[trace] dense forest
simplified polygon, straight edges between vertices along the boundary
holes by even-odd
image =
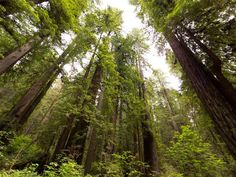
[[[236,0],[129,0],[135,8],[137,16],[141,19],[146,28],[142,30],[134,29],[126,35],[122,31],[122,10],[110,7],[100,8],[100,1],[86,0],[0,0],[0,177],[91,177],[155,177],[236,177]],[[171,88],[164,72],[154,69],[148,62],[145,53],[149,51],[148,37],[151,37],[158,49],[158,53],[166,58],[172,74],[182,82],[178,90]],[[145,74],[148,70],[150,77]]]

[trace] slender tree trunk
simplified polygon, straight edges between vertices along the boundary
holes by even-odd
[[[213,66],[210,68],[212,72],[216,77],[219,82],[219,85],[218,85],[222,92],[228,100],[234,107],[236,110],[236,90],[225,76],[223,75],[222,70],[222,62],[215,54],[212,50],[211,50],[204,44],[187,28],[183,25],[181,25],[182,29],[188,34],[190,38],[194,40],[198,45],[202,51],[206,53],[211,61],[213,62]]]
[[[144,150],[143,145],[144,145],[143,141],[143,137],[141,129],[142,131],[142,125],[141,124],[137,126],[138,137],[138,141],[139,153],[139,159],[140,161],[144,161],[144,157],[143,152],[144,154],[143,148]],[[141,170],[144,171],[144,169]]]
[[[35,37],[31,39],[25,44],[8,55],[4,58],[5,59],[0,60],[0,75],[6,72],[18,61],[22,59],[22,57],[23,57],[33,49],[35,45],[36,44],[40,43],[42,41],[41,37],[37,36],[35,36]]]
[[[79,121],[81,120],[77,120],[80,122],[72,121],[76,123],[71,127],[72,126],[68,125],[70,127],[65,127],[63,131],[60,136],[59,141],[58,139],[57,144],[53,154],[52,159],[53,160],[55,159],[56,155],[60,153],[62,149],[67,149],[72,147],[73,145],[73,141],[74,137],[78,130],[80,130],[80,134],[81,138],[78,140],[77,141],[77,147],[76,151],[78,151],[76,156],[75,159],[77,159],[78,162],[82,162],[82,154],[83,150],[82,150],[85,138],[83,137],[86,131],[87,126],[87,122],[85,120]],[[87,81],[89,74],[91,71],[93,64],[93,59],[95,55],[94,53],[90,61],[90,62],[87,67],[84,76],[83,74],[82,83],[83,89],[87,90]],[[83,104],[85,97],[85,95],[82,95],[82,90],[78,91],[78,99],[77,103],[79,107],[81,104],[82,110],[83,108]],[[75,115],[73,115],[73,114],[69,116],[69,119],[73,119],[72,118],[75,120],[77,119]],[[68,137],[66,141],[65,137]]]
[[[84,173],[85,175],[89,173],[91,170],[92,164],[96,158],[97,142],[97,131],[95,127],[91,126],[91,133],[88,144],[89,145],[88,148],[86,155],[86,157],[84,165]],[[97,108],[99,110],[103,109],[102,108],[103,102],[103,93],[101,93],[98,101]]]
[[[229,102],[221,92],[219,88],[216,80],[214,76],[209,72],[205,68],[202,63],[200,63],[196,57],[186,45],[181,38],[177,39],[173,33],[172,35],[167,35],[166,37],[172,49],[191,82],[193,87],[197,93],[201,101],[205,107],[209,114],[212,119],[216,129],[226,144],[231,155],[236,159],[236,135],[235,131],[236,125],[236,110]]]
[[[180,129],[176,122],[173,118],[173,116],[177,115],[176,114],[174,110],[171,102],[169,98],[169,96],[167,92],[166,88],[164,84],[159,77],[158,75],[157,77],[158,81],[162,88],[162,94],[165,101],[167,105],[167,107],[169,111],[171,117],[170,118],[171,124],[174,130],[179,132],[180,130]]]

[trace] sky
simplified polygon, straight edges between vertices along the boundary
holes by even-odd
[[[142,29],[146,27],[144,25],[138,17],[136,17],[135,7],[129,4],[129,0],[100,0],[101,4],[101,8],[105,8],[109,6],[117,8],[123,11],[123,16],[122,14],[123,19],[123,23],[122,30],[124,34],[126,34],[132,30],[133,28],[137,28]],[[158,52],[155,46],[151,40],[150,38],[150,40],[146,42],[150,45],[150,49],[149,50],[144,56],[144,57],[151,65],[154,69],[156,69],[160,70],[165,73],[167,80],[169,86],[173,88],[178,90],[180,86],[180,81],[170,73],[169,68],[165,60],[165,57],[163,56],[158,55]],[[147,71],[143,73],[148,77],[152,74],[151,73]]]

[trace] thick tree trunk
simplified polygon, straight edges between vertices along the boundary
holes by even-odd
[[[183,25],[181,25],[182,29],[188,34],[188,36],[196,42],[202,51],[206,53],[213,64],[214,65],[210,68],[212,72],[216,77],[219,82],[219,85],[218,85],[221,90],[222,94],[226,95],[225,96],[228,100],[234,107],[236,110],[236,90],[223,74],[222,71],[222,62],[215,54],[212,50],[211,50],[196,37],[194,35],[190,30]]]
[[[78,151],[76,156],[75,159],[77,159],[77,162],[81,163],[82,161],[82,157],[84,141],[87,138],[84,138],[85,135],[87,131],[88,123],[84,120],[77,120],[79,122],[74,123],[72,127],[71,128],[69,124],[68,126],[70,127],[65,127],[63,131],[60,136],[61,136],[57,142],[57,144],[53,154],[52,160],[54,160],[57,154],[62,153],[60,152],[64,149],[68,149],[69,148],[75,150],[73,151]],[[82,83],[83,89],[87,90],[87,81],[89,74],[91,71],[93,64],[93,59],[95,55],[96,54],[94,54],[91,59],[90,62],[87,67],[84,76],[83,74]],[[77,98],[78,97],[77,103],[79,107],[81,104],[82,110],[84,105],[83,103],[85,98],[85,95],[82,95],[82,93],[80,89],[78,92]],[[73,142],[75,134],[76,134],[79,129],[80,137],[81,138],[76,141],[76,148],[72,146],[74,146],[74,142]],[[69,116],[70,118],[68,119],[72,119],[73,118],[75,120],[77,119],[75,115],[71,115]],[[65,137],[68,137],[67,141],[64,140],[66,140]]]
[[[18,129],[20,128],[27,122],[28,118],[38,104],[41,100],[56,78],[59,73],[60,73],[61,69],[66,62],[66,57],[69,52],[70,52],[71,48],[72,45],[73,47],[73,42],[58,59],[56,63],[43,73],[41,78],[36,81],[29,89],[25,94],[16,104],[12,109],[7,117],[11,118],[11,124],[14,126],[12,127]]]
[[[144,152],[144,162],[148,164],[149,166],[149,167],[146,172],[146,175],[148,176],[150,175],[151,177],[153,173],[157,175],[158,175],[160,170],[159,168],[159,164],[157,154],[157,149],[154,137],[150,127],[148,123],[149,120],[150,122],[150,115],[146,114],[144,117],[145,120],[142,123],[143,136]]]
[[[102,77],[102,68],[99,63],[98,63],[91,81],[91,84],[88,90],[88,95],[90,95],[90,100],[85,100],[83,99],[81,103],[82,105],[82,109],[81,107],[82,113],[81,111],[81,116],[77,118],[79,120],[77,121],[76,121],[75,125],[71,132],[70,137],[66,146],[67,146],[67,148],[73,147],[75,145],[80,147],[79,150],[78,154],[80,154],[80,156],[75,160],[80,164],[81,164],[83,159],[84,154],[83,154],[88,130],[89,124],[86,120],[86,116],[85,118],[86,113],[83,112],[84,108],[84,106],[89,105],[95,105],[96,99],[96,97],[100,88],[100,85]],[[78,134],[80,138],[78,140],[74,140],[74,138],[76,134]]]
[[[77,117],[74,115],[70,115],[76,120],[74,125],[71,131],[67,142],[60,142],[64,145],[60,145],[61,147],[65,147],[68,149],[72,149],[70,148],[76,147],[77,155],[79,156],[75,157],[76,161],[80,164],[82,163],[84,148],[85,143],[86,139],[86,135],[88,130],[89,124],[84,116]],[[91,89],[95,83],[95,78],[98,72],[98,66],[96,69],[94,74],[92,78],[91,84],[92,85],[88,84],[88,78],[91,72],[92,68],[94,64],[94,60],[103,35],[103,33],[101,33],[98,40],[96,44],[92,55],[89,63],[84,74],[82,79],[81,84],[85,93],[80,90],[78,90],[77,99],[78,97],[77,104],[79,106],[81,106],[81,110],[83,110],[85,105],[88,103],[85,100],[85,95],[88,93],[93,95]],[[95,104],[96,94],[97,96],[98,89],[95,88],[95,98],[90,98],[92,100],[94,99],[94,104]],[[75,135],[78,134],[80,138],[76,140],[75,139]],[[59,153],[60,153],[61,149],[57,149],[57,152],[54,154]],[[83,115],[83,112],[81,112],[81,115]]]
[[[66,149],[66,146],[70,136],[72,128],[73,128],[74,123],[75,119],[73,117],[69,117],[68,120],[67,126],[63,128],[63,129],[60,136],[59,135],[59,140],[58,140],[53,154],[51,159],[54,161],[56,159],[56,155],[60,153],[63,149]]]
[[[43,77],[36,81],[26,93],[17,103],[11,111],[9,115],[12,119],[11,124],[17,129],[21,128],[27,121],[30,115],[41,100],[53,82],[60,71],[58,67],[52,66],[48,71],[44,73]]]
[[[25,44],[11,53],[7,56],[4,59],[0,60],[0,75],[6,72],[18,61],[34,48],[35,44],[39,43],[43,40],[38,36],[35,36],[35,37],[31,39]]]
[[[204,65],[198,61],[196,57],[186,45],[182,39],[177,39],[173,33],[172,35],[167,35],[166,37],[171,47],[183,69],[186,73],[199,97],[209,114],[212,119],[216,129],[226,144],[232,156],[236,159],[236,135],[235,131],[236,125],[236,111],[226,98],[222,93],[218,86],[218,82],[212,74],[206,70]]]
[[[144,158],[144,162],[148,164],[149,166],[150,167],[146,169],[146,176],[150,176],[150,177],[154,175],[157,176],[159,176],[160,170],[159,166],[159,162],[157,154],[157,148],[154,136],[151,130],[150,124],[151,118],[149,111],[147,110],[146,103],[146,89],[144,83],[141,83],[139,87],[139,94],[140,98],[144,100],[145,104],[144,112],[144,116],[142,116],[141,123],[143,135],[143,144]],[[140,77],[143,79],[144,78],[142,70],[141,62],[140,59],[137,68],[138,68],[140,73]]]
[[[97,142],[97,132],[96,128],[91,125],[90,127],[91,131],[91,132],[88,144],[88,149],[86,153],[86,156],[84,166],[84,173],[85,175],[89,173],[91,170],[92,164],[96,158]],[[99,97],[98,103],[97,106],[97,110],[101,110],[102,109],[103,101],[103,93],[101,93]]]
[[[84,165],[84,173],[85,175],[89,173],[91,170],[92,164],[96,157],[95,158],[96,154],[97,138],[97,132],[95,128],[91,127],[90,137],[89,140],[88,145],[88,149],[86,153],[86,157]],[[85,151],[84,154],[85,156]]]

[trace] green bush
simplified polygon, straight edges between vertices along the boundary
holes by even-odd
[[[0,162],[4,160],[5,158],[6,160],[5,153],[7,146],[11,140],[13,138],[14,134],[13,132],[1,131],[0,132]]]
[[[37,165],[33,165],[29,167],[22,170],[14,170],[4,171],[0,171],[0,177],[40,177],[37,173],[36,171]]]
[[[217,158],[215,154],[211,152],[209,143],[205,143],[200,136],[197,131],[195,131],[191,130],[189,126],[183,126],[182,129],[182,133],[180,134],[176,134],[175,139],[176,137],[176,142],[172,142],[172,146],[168,149],[168,154],[174,167],[180,172],[184,174],[184,176],[190,176],[188,177],[194,176],[211,177],[222,176],[221,174],[224,169],[225,164],[223,160]]]
[[[75,161],[69,159],[65,162],[63,162],[59,167],[59,164],[54,162],[50,163],[51,164],[47,166],[43,176],[48,177],[83,177],[84,170],[83,170],[82,166],[78,165]]]
[[[144,176],[143,170],[148,167],[143,162],[139,161],[128,151],[127,151],[120,154],[113,154],[113,160],[109,162],[102,162],[94,163],[93,168],[93,174],[96,174],[96,176],[117,177],[127,176],[132,177],[139,177]]]
[[[163,177],[184,177],[183,174],[179,173],[172,165],[165,163],[163,163],[162,166],[162,171],[160,176]]]
[[[30,136],[22,135],[18,136],[15,136],[6,147],[5,151],[4,153],[6,158],[1,162],[5,163],[5,166],[10,166],[14,164],[23,164],[33,160],[37,159],[42,156],[41,155],[42,152],[39,146],[36,144],[35,143]]]
[[[37,165],[32,165],[29,167],[22,170],[14,170],[4,171],[0,171],[0,177],[42,177],[40,176],[47,177],[84,177],[83,173],[84,173],[82,166],[78,165],[76,162],[69,159],[65,159],[67,160],[60,165],[57,163],[53,162],[48,165],[42,175],[37,174],[36,169],[37,169]]]

